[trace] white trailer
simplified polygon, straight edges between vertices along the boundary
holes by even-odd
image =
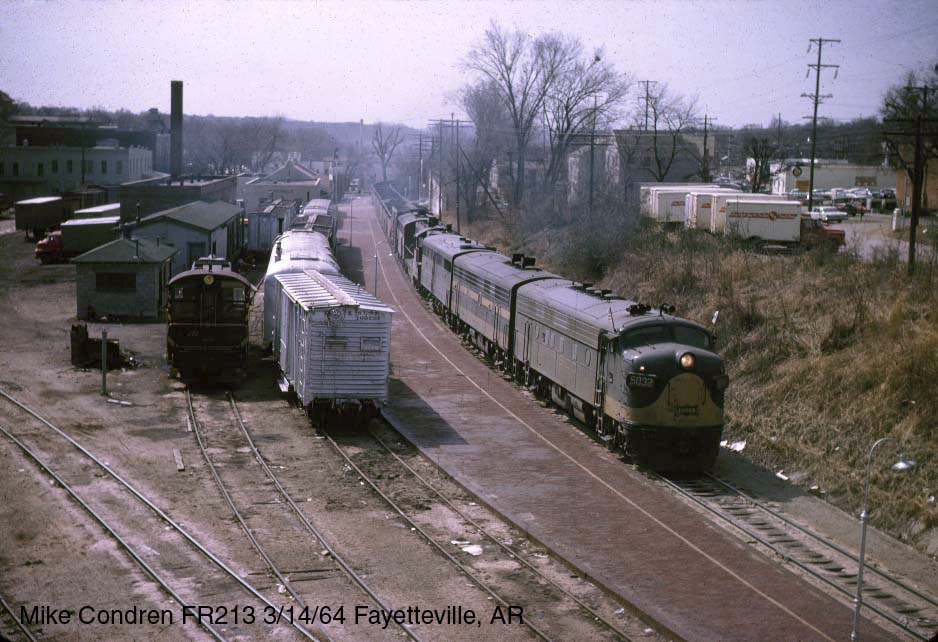
[[[801,203],[796,201],[774,201],[759,199],[738,198],[727,200],[725,235],[738,238],[763,242],[786,244],[796,244],[801,242]]]
[[[660,223],[677,222],[684,222],[684,201],[683,197],[689,190],[694,189],[714,188],[718,186],[712,184],[698,183],[656,183],[640,185],[639,189],[640,199],[640,214],[645,217],[650,218]],[[669,192],[669,195],[663,195],[662,192]]]
[[[725,194],[741,194],[738,190],[731,188],[713,188],[699,189],[695,188],[688,192],[685,197],[684,224],[688,229],[701,229],[709,231],[714,195]]]
[[[326,275],[311,269],[300,272],[279,274],[275,277],[281,289],[278,335],[273,347],[285,381],[294,391],[305,408],[340,407],[377,409],[387,400],[389,368],[392,309],[358,285],[340,275]]]
[[[798,201],[793,201],[784,195],[755,194],[738,192],[739,193],[717,194],[711,197],[712,203],[710,217],[710,231],[714,234],[724,234],[726,230],[727,218],[727,205],[728,201],[736,199],[744,199],[748,201],[775,202],[792,202],[800,204]]]

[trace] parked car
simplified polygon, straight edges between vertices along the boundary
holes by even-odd
[[[848,217],[848,214],[831,206],[819,206],[810,211],[811,218],[820,220],[826,223],[845,221]]]

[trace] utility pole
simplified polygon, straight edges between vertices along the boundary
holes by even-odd
[[[778,113],[777,128],[777,147],[780,151],[781,156],[781,141],[782,123],[782,119],[781,112]]]
[[[708,121],[712,122],[714,119],[705,114],[704,118],[703,137],[703,156],[701,166],[701,180],[706,183],[710,183],[711,179],[709,161],[708,138]]]
[[[813,208],[813,197],[814,185],[818,106],[822,99],[833,97],[830,95],[820,96],[820,81],[821,73],[823,68],[830,68],[839,69],[839,65],[828,65],[822,64],[822,53],[824,43],[840,43],[840,39],[827,39],[820,37],[818,38],[809,40],[809,52],[812,44],[817,43],[818,53],[817,64],[808,64],[809,70],[814,67],[816,74],[816,85],[814,94],[802,94],[802,97],[808,97],[813,99],[812,133],[811,142],[811,156],[809,180],[809,194],[808,203],[809,213]]]
[[[938,122],[938,119],[926,119],[925,116],[928,105],[928,86],[910,87],[908,89],[922,92],[922,101],[921,106],[915,118],[889,119],[885,122],[894,123],[914,123],[914,150],[912,174],[912,207],[909,235],[908,275],[913,275],[915,270],[916,250],[916,235],[919,219],[921,215],[922,196],[924,185],[924,146],[925,122],[931,123]],[[910,132],[883,132],[888,136],[907,136]]]
[[[461,235],[460,212],[460,198],[461,194],[460,183],[459,132],[460,124],[460,120],[453,120],[455,114],[451,114],[451,121],[455,127],[455,134],[456,164],[455,168],[456,186],[456,219],[457,233]]]
[[[657,81],[646,80],[638,81],[639,84],[645,84],[645,109],[644,126],[644,130],[647,131],[648,127],[649,105],[650,95],[650,91],[649,86],[653,84],[656,85]]]
[[[439,147],[438,151],[439,157],[439,181],[438,185],[439,197],[439,213],[441,221],[443,217],[443,121],[439,120]]]
[[[597,96],[594,95],[594,106],[591,131],[590,136],[590,164],[589,187],[589,199],[588,212],[589,220],[592,221],[593,217],[594,189],[594,162],[595,139],[596,116]]]

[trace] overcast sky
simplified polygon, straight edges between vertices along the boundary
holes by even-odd
[[[28,2],[5,0],[0,28],[0,88],[15,98],[35,104],[169,110],[169,80],[185,81],[185,113],[229,115],[272,115],[326,121],[399,121],[415,127],[459,109],[450,99],[468,78],[459,63],[491,19],[534,33],[557,30],[578,36],[588,48],[605,46],[608,58],[634,79],[667,82],[674,91],[699,96],[700,105],[723,126],[768,122],[779,111],[785,121],[798,121],[811,110],[801,93],[814,91],[814,77],[805,78],[806,64],[816,61],[816,49],[807,54],[809,37],[839,38],[843,42],[825,47],[824,63],[841,65],[837,79],[831,70],[822,75],[822,94],[833,94],[820,114],[842,119],[876,113],[883,90],[907,69],[938,61],[938,0],[716,2],[645,1],[391,2],[344,0],[340,2]]]

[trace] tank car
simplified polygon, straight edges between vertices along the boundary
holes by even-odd
[[[230,269],[230,264],[211,259],[199,259],[190,270],[178,274],[169,281],[167,349],[168,362],[184,380],[208,380],[220,382],[234,382],[242,379],[248,351],[250,307],[253,299],[254,288],[246,278]]]

